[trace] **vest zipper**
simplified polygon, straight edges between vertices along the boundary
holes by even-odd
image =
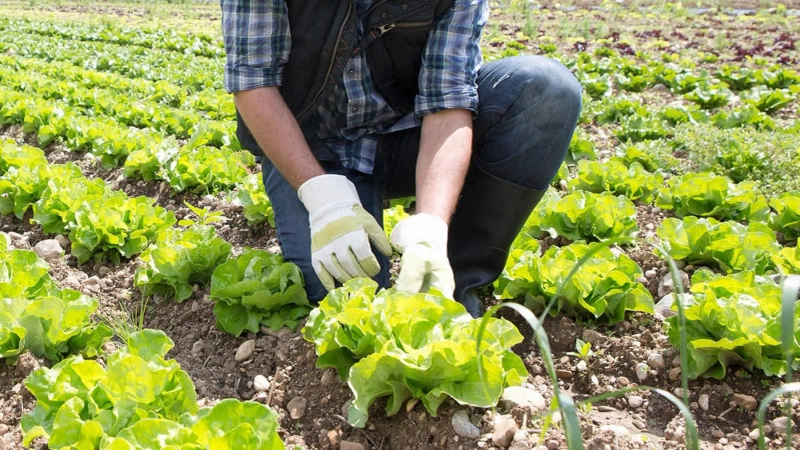
[[[353,7],[353,1],[350,0],[345,18],[339,30],[331,56],[329,64],[323,84],[307,107],[297,115],[298,121],[315,103],[324,90],[328,82],[328,80],[332,71],[338,50],[339,45],[341,41],[343,33],[352,13]]]
[[[433,21],[426,21],[422,22],[405,22],[393,23],[385,24],[381,26],[376,26],[374,29],[378,31],[377,35],[378,37],[391,30],[396,28],[413,27],[421,27],[430,25]]]

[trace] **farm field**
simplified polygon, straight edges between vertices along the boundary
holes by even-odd
[[[484,294],[487,305],[513,300],[541,314],[550,352],[535,344],[532,326],[510,309],[501,310],[481,345],[481,359],[492,378],[485,393],[477,382],[477,322],[465,323],[458,307],[438,297],[373,294],[369,284],[350,283],[315,310],[306,300],[298,270],[282,261],[257,163],[236,141],[233,99],[222,90],[223,56],[218,3],[0,2],[0,448],[163,448],[282,448],[335,449],[567,449],[569,416],[550,422],[542,417],[559,394],[572,397],[584,447],[591,449],[691,448],[691,434],[678,407],[646,385],[685,399],[704,449],[755,448],[760,436],[768,448],[800,448],[798,436],[787,442],[786,429],[800,419],[800,402],[774,403],[767,408],[763,432],[758,430],[757,405],[800,367],[785,356],[800,357],[800,312],[782,335],[780,273],[800,274],[800,2],[737,1],[683,5],[666,2],[494,2],[482,43],[486,61],[531,53],[557,58],[570,68],[584,87],[583,111],[565,164],[515,242],[504,275]],[[386,229],[414,208],[411,199],[386,205]],[[682,338],[674,298],[683,298],[686,322]],[[587,403],[583,401],[619,389],[627,392]],[[676,292],[673,275],[691,295]],[[433,336],[453,346],[440,351]],[[582,257],[586,262],[564,281]],[[665,253],[676,261],[672,273]]]

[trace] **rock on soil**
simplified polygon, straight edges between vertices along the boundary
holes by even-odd
[[[480,436],[480,429],[470,422],[469,417],[466,410],[463,409],[456,412],[452,417],[451,424],[455,432],[458,436],[470,439],[478,439]]]
[[[250,358],[255,350],[255,340],[250,339],[244,342],[239,346],[236,352],[235,357],[235,362],[241,362],[246,360]]]
[[[504,447],[509,446],[514,438],[515,433],[518,431],[518,426],[515,420],[509,416],[504,416],[498,420],[495,426],[492,436],[492,443],[496,446]]]
[[[295,420],[302,418],[305,415],[307,403],[306,399],[298,396],[291,399],[287,405],[287,409],[291,418]]]
[[[529,408],[533,411],[542,410],[546,407],[544,397],[537,391],[519,386],[513,386],[505,389],[502,396],[501,401],[508,410],[515,406],[520,406]]]
[[[52,261],[57,259],[61,257],[64,252],[61,246],[57,240],[53,239],[49,239],[38,242],[35,246],[34,250],[38,256],[46,261]]]
[[[754,410],[758,407],[758,403],[755,397],[749,395],[743,394],[734,394],[733,399],[736,404],[742,408],[746,410]]]
[[[361,444],[356,442],[346,441],[342,441],[340,445],[340,450],[364,450],[364,446]]]
[[[270,387],[270,382],[265,376],[261,375],[255,375],[253,383],[253,388],[258,392],[263,392],[267,391]]]

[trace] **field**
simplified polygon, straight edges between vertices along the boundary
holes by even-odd
[[[236,142],[233,99],[223,91],[219,4],[35,1],[0,1],[0,300],[0,449],[22,448],[26,431],[34,448],[80,448],[99,448],[115,437],[113,448],[154,448],[141,433],[112,428],[127,421],[156,428],[182,449],[209,447],[203,427],[231,448],[279,448],[269,436],[274,425],[287,448],[330,449],[566,449],[569,415],[551,422],[543,417],[558,392],[573,397],[585,449],[691,448],[683,414],[661,394],[637,386],[651,386],[685,399],[699,433],[699,449],[755,448],[760,436],[769,448],[800,448],[800,440],[783,432],[800,418],[800,401],[771,403],[762,435],[757,422],[758,402],[790,380],[800,352],[800,312],[781,333],[781,272],[800,273],[800,1],[703,1],[691,6],[658,1],[494,2],[483,40],[486,61],[529,53],[556,57],[572,70],[584,87],[583,111],[564,167],[519,236],[501,280],[484,294],[488,305],[514,300],[539,312],[554,298],[543,324],[550,351],[535,343],[531,325],[507,308],[498,314],[517,326],[524,340],[516,344],[513,331],[482,346],[482,360],[495,362],[492,389],[515,383],[512,361],[520,360],[528,374],[517,391],[494,407],[478,407],[480,396],[452,389],[440,405],[430,392],[428,375],[382,387],[375,403],[348,408],[367,376],[349,384],[336,376],[386,350],[326,358],[328,369],[315,368],[321,347],[362,332],[351,324],[331,333],[315,309],[307,325],[302,279],[277,257],[249,252],[249,248],[280,254],[257,164]],[[685,286],[686,333],[679,333],[674,279]],[[413,206],[409,201],[393,203],[384,216],[388,227]],[[243,287],[261,267],[267,299]],[[369,288],[352,286],[339,295],[365,302]],[[472,332],[451,332],[464,348],[475,353]],[[158,334],[135,334],[139,329],[161,330],[175,343],[171,351]],[[594,252],[569,281],[564,277],[590,250]],[[35,436],[30,427],[40,419],[51,427]],[[100,362],[73,366],[75,353]],[[581,401],[621,389],[627,392],[592,402]],[[189,427],[199,436],[198,447],[187,445]],[[417,320],[400,302],[393,313]],[[234,270],[233,259],[250,262],[249,270]],[[278,302],[270,311],[246,302]],[[136,405],[114,400],[117,389]],[[367,421],[356,424],[354,409]],[[676,261],[672,272],[665,252]]]

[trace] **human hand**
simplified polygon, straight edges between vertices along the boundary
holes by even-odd
[[[391,235],[391,242],[402,254],[401,267],[396,286],[397,291],[413,294],[427,291],[431,288],[435,288],[448,298],[452,298],[455,285],[453,273],[447,255],[447,247],[448,225],[440,218],[430,214],[420,213],[400,221],[394,228]]]
[[[355,187],[345,176],[327,174],[311,178],[299,187],[298,196],[309,212],[311,239],[312,265],[324,287],[329,291],[335,288],[334,278],[342,283],[356,277],[372,277],[380,272],[380,264],[370,248],[370,240],[379,251],[387,256],[391,254],[391,247],[381,226],[362,206]]]

